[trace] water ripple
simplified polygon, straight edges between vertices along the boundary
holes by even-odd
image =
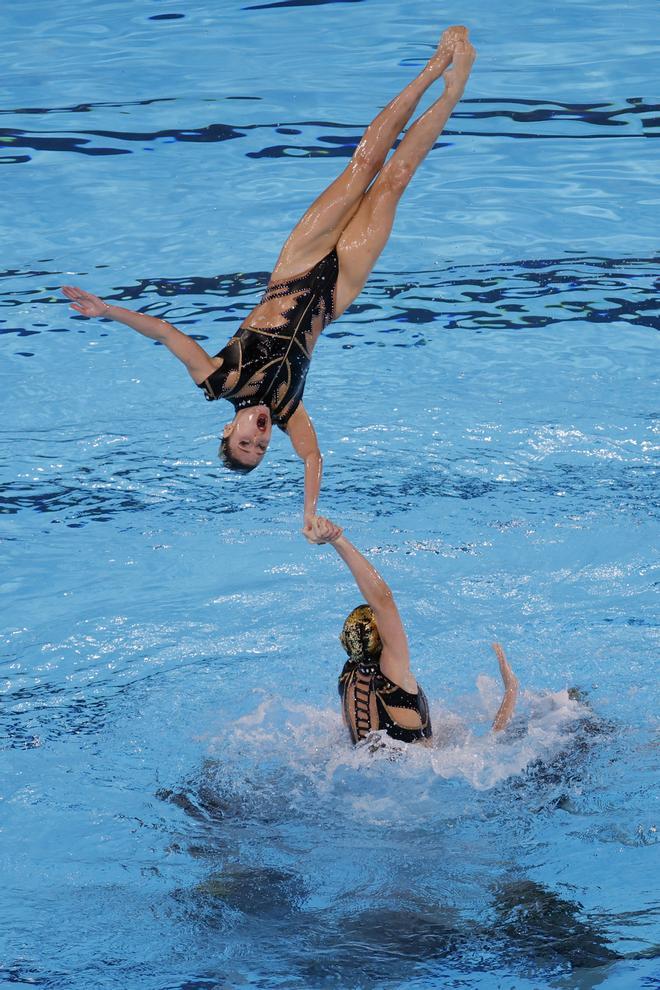
[[[448,265],[432,271],[373,273],[357,302],[346,311],[352,325],[351,330],[340,322],[327,330],[325,336],[336,339],[369,337],[372,329],[391,334],[401,332],[396,325],[406,327],[406,339],[397,342],[399,346],[416,346],[426,337],[422,333],[411,335],[407,328],[439,324],[450,330],[528,330],[552,328],[567,324],[617,324],[658,329],[660,325],[657,270],[660,258],[577,257],[522,260],[496,265]],[[156,275],[114,288],[105,297],[117,304],[142,303],[139,310],[185,327],[209,320],[220,323],[242,321],[252,309],[268,280],[269,272],[231,272],[211,277],[164,278]],[[9,319],[0,319],[0,335],[28,336],[43,330],[65,332],[91,325],[84,317],[71,316],[67,326],[43,324],[52,304],[61,308],[69,305],[59,294],[61,281],[73,275],[52,269],[0,271],[0,279],[25,278],[43,283],[0,291],[0,310],[7,317],[18,308],[22,319],[31,314],[24,306],[47,305],[26,325],[7,325]],[[185,304],[164,302],[175,297],[188,297]],[[78,272],[77,277],[99,277],[93,273]],[[198,340],[208,339],[207,334],[192,334]],[[212,303],[197,300],[210,297]]]
[[[280,120],[275,123],[230,124],[217,122],[154,130],[84,129],[63,134],[55,130],[41,131],[12,128],[0,128],[0,163],[19,163],[16,151],[30,149],[41,152],[106,156],[132,153],[134,144],[154,146],[157,142],[213,144],[246,137],[249,133],[296,136],[296,141],[269,143],[256,148],[251,146],[244,151],[249,158],[314,157],[324,156],[350,158],[367,124],[352,125],[335,121],[303,120]],[[654,137],[658,134],[660,105],[637,97],[626,99],[620,104],[575,104],[550,101],[479,99],[465,99],[452,117],[452,123],[444,130],[444,140],[435,147],[445,146],[447,139],[459,135],[492,138],[541,139],[598,139]],[[75,114],[92,112],[105,108],[145,107],[157,103],[178,103],[172,96],[117,104],[84,102],[70,107],[16,109],[5,113],[20,115]],[[492,126],[504,120],[517,125],[516,130],[505,130]],[[250,95],[225,99],[259,99]],[[20,156],[20,164],[30,160],[30,155]],[[343,133],[328,135],[326,129]]]

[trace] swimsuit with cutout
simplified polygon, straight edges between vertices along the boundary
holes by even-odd
[[[384,730],[394,739],[408,743],[422,742],[433,737],[428,702],[422,689],[418,684],[418,693],[414,694],[407,692],[384,676],[377,663],[364,663],[349,659],[346,663],[339,678],[338,689],[342,702],[344,718],[353,742],[358,743],[375,731]],[[391,708],[407,709],[418,713],[420,724],[419,728],[408,728],[398,723]]]
[[[268,327],[243,326],[216,356],[222,358],[223,364],[199,385],[208,400],[227,399],[238,410],[263,404],[268,406],[274,423],[284,429],[302,399],[313,348],[320,334],[334,317],[334,292],[339,272],[338,253],[334,249],[308,271],[280,282],[269,283],[259,305],[278,299],[286,300],[279,325]],[[237,379],[228,388],[227,379],[237,373]]]

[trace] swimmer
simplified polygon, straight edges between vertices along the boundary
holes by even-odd
[[[314,427],[301,401],[313,349],[323,329],[357,298],[389,237],[399,200],[420,163],[427,156],[462,95],[476,55],[465,27],[455,26],[444,31],[436,51],[416,78],[403,89],[368,126],[345,170],[311,205],[285,242],[262,298],[221,352],[211,357],[196,341],[166,321],[112,304],[76,286],[62,287],[74,310],[84,316],[109,318],[165,345],[183,364],[208,400],[226,399],[235,407],[234,419],[224,427],[219,455],[225,466],[245,474],[259,465],[268,449],[273,423],[287,433],[294,449],[304,463],[305,488],[302,531],[308,536],[315,516],[322,476],[322,459]],[[412,125],[388,161],[387,156],[425,91],[442,78],[445,91]]]
[[[345,620],[340,640],[349,658],[340,675],[338,685],[344,719],[353,743],[361,742],[373,732],[384,729],[391,738],[408,743],[431,744],[432,730],[427,698],[410,669],[408,640],[392,592],[378,572],[343,535],[342,530],[328,519],[317,516],[312,523],[308,539],[315,544],[330,543],[350,570],[360,591],[368,603],[356,607]],[[507,726],[513,714],[518,694],[518,682],[509,665],[501,645],[494,642],[493,648],[497,657],[504,686],[504,695],[492,725],[492,732],[499,732]]]

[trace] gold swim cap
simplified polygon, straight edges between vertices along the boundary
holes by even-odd
[[[370,606],[364,604],[355,608],[346,619],[340,637],[340,642],[351,660],[360,663],[378,663],[382,649],[382,644],[375,620],[374,613]]]

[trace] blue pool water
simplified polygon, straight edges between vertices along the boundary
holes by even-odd
[[[6,231],[0,298],[2,470],[2,871],[0,985],[73,990],[353,990],[660,987],[657,802],[657,425],[653,375],[660,310],[657,299],[657,10],[641,0],[447,4],[435,11],[420,0],[78,2],[24,2],[4,10],[1,159]],[[415,669],[431,701],[436,739],[432,751],[351,750],[335,698],[341,621],[360,597],[330,549],[311,547],[298,535],[302,471],[280,436],[263,467],[248,478],[226,477],[214,457],[225,409],[208,405],[167,353],[121,326],[74,316],[57,290],[69,282],[174,322],[217,351],[254,304],[286,234],[311,199],[339,172],[370,118],[428,57],[442,25],[469,23],[480,55],[464,101],[406,195],[393,236],[360,299],[319,343],[305,395],[326,457],[321,510],[340,522],[391,583],[408,630]],[[500,698],[490,641],[503,641],[523,688],[510,733],[495,742],[486,731]]]

